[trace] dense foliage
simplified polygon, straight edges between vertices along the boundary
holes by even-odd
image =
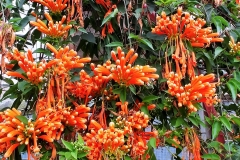
[[[94,160],[103,159],[130,159],[137,160],[156,159],[153,150],[157,148],[167,146],[176,148],[176,153],[171,153],[175,159],[239,159],[240,141],[239,129],[240,123],[240,67],[240,2],[233,0],[198,1],[192,0],[46,0],[1,0],[0,4],[1,8],[0,35],[1,70],[1,80],[9,85],[8,89],[1,88],[1,101],[8,99],[14,100],[12,106],[4,106],[0,114],[0,152],[3,158],[21,159],[20,152],[28,152],[28,159],[90,159]]]

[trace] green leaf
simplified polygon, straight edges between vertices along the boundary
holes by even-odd
[[[18,82],[18,89],[22,91],[22,93],[25,89],[27,84],[29,85],[30,84],[26,81],[24,80],[20,82]]]
[[[75,160],[77,160],[78,156],[78,151],[76,149],[72,152],[71,153],[71,154]]]
[[[155,137],[151,137],[149,141],[150,145],[154,148],[156,148],[156,138]]]
[[[215,50],[214,55],[214,59],[221,54],[224,49],[220,48],[222,47],[217,47]]]
[[[185,122],[183,117],[178,117],[176,120],[175,127],[178,127],[185,124]]]
[[[48,56],[51,57],[52,57],[52,56],[51,52],[47,49],[41,48],[36,49],[33,53],[43,53]]]
[[[144,97],[142,101],[143,102],[151,102],[151,101],[161,98],[158,96],[151,95]]]
[[[219,155],[215,154],[205,154],[201,156],[203,158],[213,160],[220,160],[221,159]]]
[[[72,143],[69,142],[62,139],[62,142],[67,149],[71,151],[74,151],[74,147]]]
[[[13,94],[15,91],[16,93],[17,88],[18,90],[18,85],[16,84],[14,85],[12,85],[3,95],[2,99],[0,100],[2,100],[6,99],[8,95]]]
[[[166,35],[160,35],[152,33],[153,32],[148,32],[146,35],[147,38],[150,39],[155,40],[164,41],[166,37]]]
[[[80,35],[76,35],[72,37],[71,36],[72,43],[73,41],[76,45],[78,43],[80,39]]]
[[[10,85],[13,85],[14,83],[11,79],[7,78],[5,78],[2,80]]]
[[[230,91],[232,96],[232,100],[235,102],[236,102],[237,92],[237,88],[233,82],[229,81],[226,83],[226,84]]]
[[[231,122],[230,124],[229,120],[229,118],[228,120],[225,116],[222,116],[219,118],[223,125],[231,132],[232,132]]]
[[[141,38],[137,35],[130,33],[128,37],[128,39],[135,39],[139,41]]]
[[[11,107],[12,108],[16,108],[17,109],[20,105],[22,101],[22,96],[19,96],[13,103]]]
[[[19,115],[15,117],[26,125],[28,124],[28,119],[24,116]]]
[[[140,42],[146,45],[152,49],[153,51],[154,49],[151,42],[147,39],[142,38],[141,40],[140,38]]]
[[[142,112],[149,116],[150,116],[149,111],[147,108],[147,106],[142,106],[140,109]]]
[[[220,142],[216,141],[213,141],[207,144],[208,146],[208,148],[213,148],[217,150],[219,150],[222,144]]]
[[[84,157],[89,153],[87,152],[80,152],[79,154],[79,151],[77,157],[80,158]]]
[[[20,21],[19,26],[22,30],[30,21],[35,21],[35,17],[31,16],[27,16],[25,17]]]
[[[25,144],[22,144],[18,146],[18,150],[19,152],[23,152],[26,146]]]
[[[118,88],[113,90],[113,93],[118,94],[120,97],[121,102],[124,103],[126,100],[126,87],[123,86],[123,87]]]
[[[78,27],[78,30],[84,33],[88,34],[88,33],[84,28],[80,27],[79,29]]]
[[[235,79],[239,82],[240,82],[240,71],[234,71],[233,74]]]
[[[79,133],[78,136],[78,143],[83,144],[84,144],[84,141],[81,135]]]
[[[228,81],[230,82],[236,86],[234,87],[238,88],[236,89],[240,91],[240,81],[239,81],[236,79],[232,78]]]
[[[65,152],[65,158],[68,159],[71,157],[72,157],[71,152]]]
[[[212,139],[215,139],[218,135],[221,129],[221,122],[217,120],[216,119],[213,123],[212,128]]]
[[[134,85],[130,85],[129,88],[131,92],[135,95],[136,95],[136,87]]]
[[[106,17],[103,19],[101,26],[102,26],[107,22],[113,18],[114,18],[117,13],[118,13],[118,9],[116,7],[113,12],[110,13],[112,14],[110,14]]]
[[[236,124],[239,126],[240,126],[240,118],[238,117],[232,117],[231,120]]]
[[[213,22],[217,29],[217,31],[219,34],[222,30],[222,25],[221,20],[217,19],[212,19],[211,21]]]
[[[96,40],[94,35],[93,34],[89,32],[88,34],[83,34],[82,33],[81,38],[87,40],[89,42],[96,44]]]
[[[194,125],[198,127],[199,125],[197,118],[192,116],[189,116],[188,118]]]
[[[125,160],[132,160],[129,156],[125,156],[124,159]]]
[[[137,35],[135,35],[131,33],[130,33],[128,37],[128,39],[135,39],[139,42],[147,46],[148,47],[150,48],[148,49],[154,50],[154,49],[151,42],[148,40],[141,37]]]
[[[121,42],[112,42],[104,46],[107,47],[122,47],[123,45],[123,43]]]
[[[220,23],[225,27],[229,26],[229,25],[228,21],[221,16],[216,16],[212,17],[212,19],[216,19],[222,22]]]

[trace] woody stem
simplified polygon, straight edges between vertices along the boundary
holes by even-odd
[[[128,27],[127,26],[129,36],[130,34],[130,27],[129,18],[126,5],[126,0],[123,0],[125,9],[126,10],[126,14]],[[129,39],[130,49],[132,47],[131,38]]]

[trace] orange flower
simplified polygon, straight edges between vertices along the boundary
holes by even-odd
[[[49,62],[48,63],[44,60],[41,62],[37,64],[34,60],[32,55],[33,53],[29,49],[26,55],[22,52],[20,52],[16,49],[14,49],[13,52],[13,59],[18,61],[18,64],[23,71],[25,72],[25,75],[23,75],[17,72],[8,71],[5,73],[9,76],[13,76],[19,78],[21,78],[34,84],[38,84],[42,82],[43,80],[44,74],[47,69],[58,62],[57,60],[52,60]]]
[[[157,16],[157,25],[152,29],[152,33],[162,35],[166,35],[168,39],[170,47],[168,45],[166,48],[174,47],[176,49],[172,55],[173,60],[174,58],[176,68],[175,71],[182,80],[187,72],[191,80],[195,76],[194,69],[196,65],[195,55],[194,52],[187,50],[187,48],[183,42],[185,41],[189,41],[193,47],[205,47],[209,46],[213,42],[222,42],[224,38],[216,38],[220,35],[217,33],[212,33],[211,27],[203,28],[206,22],[205,20],[199,18],[195,20],[192,17],[188,12],[182,12],[182,8],[179,7],[176,14],[170,16],[172,17],[167,16],[165,12],[161,12],[161,16]],[[168,55],[166,52],[165,57],[165,71],[164,75],[167,79],[169,73],[171,70],[170,65],[168,61]]]
[[[92,77],[91,77],[83,70],[81,70],[79,74],[80,74],[80,81],[74,82],[70,82],[66,85],[66,89],[73,95],[80,98],[86,98],[85,103],[89,102],[88,101],[89,96],[94,97],[100,93],[101,93],[101,91],[106,85],[108,81],[107,77],[105,76],[101,76],[101,74],[95,75]]]
[[[38,28],[36,29],[43,33],[51,37],[55,38],[59,38],[66,34],[70,29],[71,29],[72,25],[68,25],[64,26],[63,23],[65,22],[66,18],[66,16],[63,16],[61,20],[62,21],[57,22],[54,24],[52,17],[48,14],[50,13],[44,13],[44,14],[46,18],[49,22],[48,21],[48,26],[42,21],[39,19],[37,19],[37,22],[31,21],[30,20],[30,24]]]
[[[236,4],[240,5],[238,4],[240,4],[240,0],[236,0]]]
[[[95,73],[100,73],[104,76],[107,76],[117,82],[118,84],[127,86],[134,85],[143,85],[146,83],[150,82],[151,79],[157,79],[159,76],[156,74],[152,74],[157,71],[156,70],[155,68],[151,68],[151,67],[147,65],[145,66],[139,66],[139,65],[132,67],[132,65],[138,56],[137,52],[134,55],[134,50],[130,49],[126,56],[120,47],[117,48],[118,56],[119,57],[117,57],[115,52],[113,51],[111,52],[112,58],[115,62],[116,65],[112,64],[111,65],[111,61],[107,61],[103,66],[99,65],[94,69]]]
[[[158,34],[163,35],[167,35],[169,39],[175,38],[179,36],[182,40],[183,39],[187,40],[191,42],[193,46],[200,47],[202,47],[206,45],[208,46],[211,42],[222,42],[223,40],[222,38],[216,39],[213,37],[217,37],[220,35],[217,33],[212,33],[211,27],[206,28],[202,28],[206,23],[206,21],[202,19],[198,18],[197,20],[192,19],[192,16],[187,12],[182,12],[182,8],[180,7],[179,7],[176,14],[175,14],[170,17],[166,16],[166,13],[164,12],[161,13],[161,17],[157,15],[157,25],[152,30],[152,32]]]
[[[96,0],[96,3],[103,6],[106,10],[107,9],[110,7],[111,4],[111,1],[109,0]]]
[[[55,58],[58,59],[57,67],[54,67],[54,70],[55,74],[60,76],[62,75],[66,75],[69,70],[76,68],[81,68],[85,65],[83,64],[91,61],[91,58],[89,57],[83,58],[79,58],[81,57],[77,56],[77,52],[73,50],[69,50],[69,46],[64,47],[66,48],[60,48],[57,52],[56,48],[51,45],[52,44],[47,43],[46,46],[49,50],[53,52]]]
[[[53,142],[53,139],[47,135],[43,134],[39,126],[43,126],[43,124],[35,122],[30,122],[32,121],[28,120],[27,124],[20,121],[20,120],[16,117],[22,115],[20,114],[22,113],[14,108],[12,110],[8,109],[6,110],[2,113],[1,114],[5,120],[0,125],[1,134],[0,135],[0,146],[4,146],[6,151],[4,155],[5,158],[8,158],[12,153],[15,148],[20,144],[24,144],[28,146],[34,153],[38,153],[40,150],[39,146],[37,143],[37,138],[40,138],[48,142]],[[30,154],[31,151],[29,150],[28,154]],[[47,125],[50,123],[46,123]]]
[[[197,112],[197,108],[192,104],[199,102],[204,102],[210,105],[210,104],[214,104],[218,102],[217,96],[215,95],[216,89],[216,83],[210,83],[215,79],[214,74],[210,74],[205,76],[201,75],[193,78],[190,83],[184,86],[181,85],[181,80],[178,75],[173,72],[171,72],[168,79],[167,83],[169,88],[168,91],[172,96],[176,96],[178,102],[178,106],[181,107],[184,105],[188,107],[190,113],[191,112]]]
[[[67,2],[70,0],[55,0],[57,1],[53,0],[31,0],[32,2],[36,2],[42,4],[42,5],[47,7],[48,9],[54,13],[58,13],[62,11],[67,7]]]
[[[235,43],[234,39],[232,38],[234,37],[230,37],[229,45],[231,48],[230,53],[233,55],[240,55],[240,42]]]
[[[116,123],[110,122],[108,127],[105,129],[97,122],[95,120],[91,120],[89,126],[90,132],[84,136],[84,140],[87,146],[91,148],[91,149],[87,157],[92,160],[99,159],[103,157],[107,157],[111,156],[115,159],[122,159],[123,153],[127,154],[133,159],[145,160],[147,158],[144,155],[147,149],[147,141],[152,137],[157,137],[158,131],[146,132],[143,130],[148,126],[149,118],[147,115],[142,112],[137,112],[130,109],[129,114],[120,115],[116,119]]]

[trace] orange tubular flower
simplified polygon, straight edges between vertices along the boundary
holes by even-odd
[[[45,16],[48,21],[49,21],[48,26],[42,21],[39,19],[37,19],[37,22],[31,21],[30,20],[30,24],[38,28],[36,29],[43,33],[51,37],[56,38],[60,38],[64,35],[71,29],[72,25],[69,25],[63,26],[64,21],[65,23],[66,17],[67,16],[63,16],[61,20],[62,21],[57,22],[54,24],[52,17],[48,14],[50,13],[44,13]]]
[[[142,112],[137,112],[130,109],[129,114],[125,114],[120,116],[116,118],[116,123],[110,122],[108,127],[105,129],[97,122],[95,120],[91,120],[89,126],[90,132],[84,136],[84,140],[87,146],[91,148],[89,154],[87,155],[88,159],[93,160],[100,159],[104,157],[114,157],[114,159],[122,159],[125,155],[129,155],[132,159],[136,159],[143,160],[148,159],[144,155],[147,149],[147,141],[152,137],[157,137],[158,133],[155,131],[149,132],[145,132],[144,129],[148,126],[149,118],[147,115]]]
[[[53,138],[46,136],[48,135],[41,134],[40,127],[36,127],[36,123],[32,122],[29,120],[27,124],[20,121],[20,120],[16,117],[22,115],[20,114],[22,113],[14,108],[12,110],[8,109],[6,110],[2,113],[1,114],[5,120],[4,122],[0,123],[0,128],[1,132],[0,137],[0,145],[3,152],[6,151],[4,155],[5,158],[8,158],[12,153],[15,148],[21,144],[25,144],[26,145],[31,149],[27,151],[30,156],[30,152],[37,153],[40,151],[39,145],[37,143],[37,139],[39,138],[44,140],[47,142],[53,142]],[[39,123],[40,126],[44,126],[43,125]],[[47,125],[50,123],[46,123]]]
[[[32,2],[36,2],[42,4],[42,5],[47,7],[48,9],[54,13],[58,13],[65,9],[67,6],[67,2],[70,0],[31,0]]]
[[[137,52],[134,55],[134,50],[130,49],[126,56],[125,55],[120,46],[117,49],[118,54],[118,58],[113,50],[111,53],[112,57],[116,64],[117,65],[113,65],[112,66],[111,61],[107,61],[103,66],[99,65],[94,69],[95,73],[100,73],[104,76],[107,76],[117,82],[118,84],[127,86],[134,85],[143,85],[148,82],[152,79],[156,79],[160,76],[156,74],[153,73],[157,71],[156,70],[155,68],[151,68],[151,67],[147,65],[145,66],[139,66],[139,65],[132,67],[132,65],[135,61],[138,56]]]
[[[168,91],[172,96],[176,96],[176,97],[178,101],[178,106],[181,107],[184,105],[188,107],[190,113],[191,112],[197,112],[197,108],[192,104],[199,102],[204,102],[210,105],[213,104],[217,103],[218,101],[216,94],[215,95],[216,89],[216,83],[210,83],[215,79],[214,74],[210,74],[205,76],[202,75],[194,77],[191,81],[191,83],[186,85],[183,87],[181,84],[181,80],[178,75],[173,72],[171,72],[168,79],[167,83],[169,88]]]
[[[195,20],[191,18],[193,17],[187,12],[182,12],[182,8],[179,7],[176,14],[170,16],[172,17],[167,16],[165,12],[161,12],[161,16],[157,16],[157,25],[152,29],[152,33],[162,35],[166,35],[170,43],[171,47],[176,48],[172,56],[175,62],[176,70],[175,70],[180,78],[184,78],[186,73],[188,73],[191,80],[195,76],[194,71],[194,67],[196,66],[195,55],[194,53],[189,51],[185,46],[183,42],[185,41],[189,41],[193,47],[205,47],[209,46],[213,42],[222,42],[224,38],[216,38],[220,35],[217,33],[212,33],[211,27],[203,28],[206,22],[205,20],[199,18]],[[169,72],[171,72],[168,61],[167,54],[165,54],[166,59],[165,72],[165,77],[167,78]]]
[[[111,1],[109,0],[96,0],[96,3],[103,6],[106,10],[107,9],[111,6]]]
[[[200,46],[203,45],[203,46],[208,45],[212,42],[222,42],[223,40],[222,38],[216,39],[213,37],[217,37],[220,35],[217,33],[212,33],[211,27],[205,28],[201,28],[205,25],[206,21],[202,19],[198,18],[199,19],[195,20],[191,18],[192,16],[187,12],[182,13],[182,8],[178,8],[178,9],[177,13],[171,16],[171,18],[167,16],[165,12],[161,12],[161,17],[157,15],[157,26],[151,30],[153,31],[151,32],[162,35],[167,35],[169,39],[178,37],[178,36],[182,39],[184,39],[190,41],[190,42]]]
[[[9,76],[15,76],[13,77],[21,78],[34,84],[38,84],[42,82],[45,71],[53,65],[57,63],[59,61],[55,60],[52,60],[49,62],[48,63],[45,61],[44,60],[38,64],[36,62],[35,63],[32,55],[33,53],[29,49],[26,55],[22,52],[20,52],[16,49],[14,49],[13,52],[13,59],[18,61],[18,64],[23,71],[25,72],[26,76],[23,75],[17,72],[13,72],[9,71],[5,73]]]
[[[91,77],[83,70],[81,70],[79,74],[80,74],[80,81],[74,82],[70,82],[66,85],[66,89],[73,95],[80,98],[86,98],[85,103],[89,102],[88,101],[89,96],[94,97],[98,94],[102,92],[101,91],[104,87],[107,84],[108,80],[106,76],[101,76],[101,74],[97,75],[95,75],[92,77]]]
[[[89,57],[83,58],[79,58],[81,57],[77,56],[77,52],[73,50],[69,50],[69,46],[67,46],[64,48],[62,48],[57,51],[51,44],[47,43],[46,46],[49,50],[53,52],[55,58],[59,60],[59,63],[57,63],[57,67],[54,68],[55,73],[58,75],[63,75],[67,74],[68,71],[75,68],[81,68],[85,65],[83,64],[91,61],[91,58]]]

